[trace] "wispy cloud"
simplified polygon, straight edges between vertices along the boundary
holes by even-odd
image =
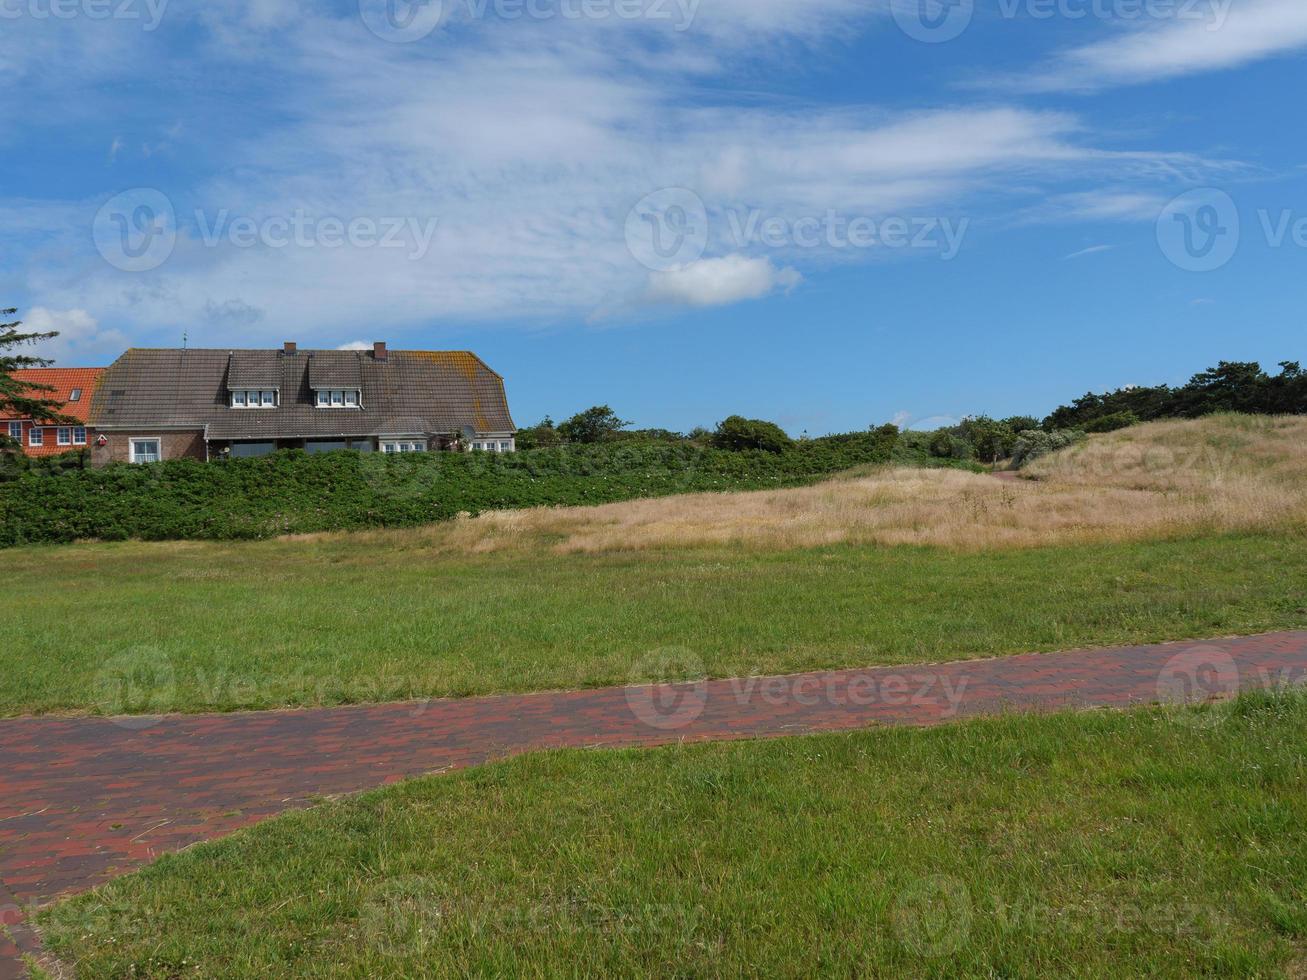
[[[1064,257],[1064,261],[1068,261],[1077,259],[1114,250],[1118,246],[1110,244],[1101,244],[1088,247],[1069,254]]]
[[[1191,5],[1176,4],[1174,16],[1162,20],[1137,19],[1119,25],[1111,38],[1063,51],[1039,68],[1005,80],[1006,87],[1028,91],[1092,91],[1115,86],[1149,82],[1232,68],[1263,59],[1289,54],[1307,47],[1307,5],[1300,0],[1211,0]]]

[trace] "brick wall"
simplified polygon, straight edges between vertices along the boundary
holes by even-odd
[[[59,427],[45,424],[37,426],[43,433],[43,446],[36,447],[30,446],[30,432],[33,427],[32,422],[24,420],[20,423],[22,427],[21,444],[23,453],[32,457],[42,457],[53,456],[72,451],[86,449],[91,438],[88,433],[87,442],[79,444],[59,445],[57,436]],[[8,436],[11,420],[0,420],[0,432]],[[70,431],[70,440],[74,434]]]
[[[160,440],[163,460],[186,458],[204,460],[206,456],[202,430],[186,431],[156,432],[142,430],[129,433],[110,432],[100,433],[93,431],[90,438],[92,453],[92,466],[100,467],[112,462],[130,462],[130,438],[156,438]],[[97,445],[100,434],[106,439],[106,446]]]

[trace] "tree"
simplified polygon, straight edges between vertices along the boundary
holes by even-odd
[[[559,433],[551,417],[547,415],[542,421],[534,426],[519,430],[516,435],[516,444],[518,449],[527,450],[557,446],[562,441]]]
[[[781,452],[793,446],[793,440],[777,425],[768,421],[747,419],[737,415],[729,417],[721,422],[713,436],[713,445],[718,448],[735,451],[751,449],[758,449],[770,452]]]
[[[585,410],[557,426],[558,433],[565,441],[573,443],[596,443],[609,438],[621,430],[631,425],[630,421],[622,421],[608,405],[601,405]]]
[[[25,354],[14,353],[12,349],[56,337],[58,332],[32,333],[20,333],[21,321],[0,322],[0,413],[31,419],[36,422],[61,423],[71,421],[60,413],[61,403],[40,397],[39,392],[54,390],[47,386],[36,385],[21,381],[13,376],[16,370],[45,367],[53,362],[47,359]],[[7,432],[0,432],[0,451],[12,453],[20,448],[16,442],[9,438]],[[17,313],[16,308],[0,309],[0,317],[7,318]]]

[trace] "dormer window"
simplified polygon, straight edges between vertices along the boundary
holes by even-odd
[[[361,400],[361,392],[357,389],[319,389],[316,393],[316,406],[322,408],[359,408]]]
[[[243,409],[276,408],[278,401],[278,392],[274,389],[232,389],[231,394],[231,407]]]

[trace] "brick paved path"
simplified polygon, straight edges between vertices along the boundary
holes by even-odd
[[[193,842],[222,835],[323,795],[354,792],[413,776],[547,747],[633,746],[685,741],[763,737],[891,724],[924,725],[998,711],[1117,706],[1177,699],[1190,700],[1307,679],[1307,631],[1254,637],[952,663],[878,668],[651,688],[613,689],[311,710],[187,716],[142,719],[32,718],[0,720],[0,921],[19,922],[21,910],[66,892],[84,889]],[[31,939],[21,924],[11,928],[21,945]]]

